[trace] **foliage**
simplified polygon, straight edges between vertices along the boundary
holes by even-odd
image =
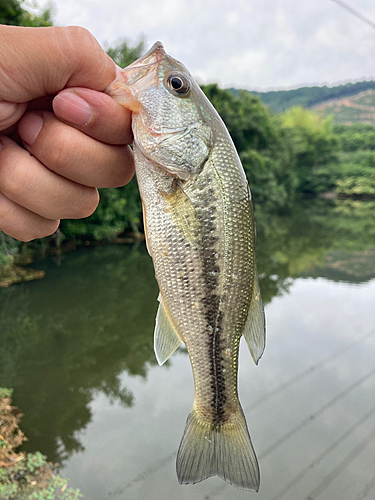
[[[375,169],[373,173],[367,177],[359,177],[361,178],[351,176],[344,179],[338,179],[336,185],[336,191],[343,194],[350,195],[375,195]]]
[[[7,25],[30,27],[41,27],[52,26],[53,22],[52,18],[53,10],[51,6],[36,14],[31,13],[26,9],[24,8],[25,0],[0,0],[0,24]]]
[[[23,415],[17,408],[11,405],[12,390],[0,387],[0,497],[5,500],[52,500],[56,499],[65,500],[77,500],[82,496],[79,491],[67,487],[67,480],[54,473],[52,464],[46,461],[46,457],[39,452],[33,453],[15,452],[26,439],[19,427],[19,423]]]
[[[256,203],[265,203],[270,209],[277,210],[290,206],[294,198],[297,179],[294,170],[294,160],[292,150],[290,146],[289,131],[282,127],[277,119],[271,115],[267,109],[262,105],[259,99],[244,91],[235,97],[228,92],[219,88],[216,84],[201,87],[205,93],[215,107],[225,123],[237,149],[241,159]]]
[[[141,205],[138,188],[135,177],[128,185],[120,188],[100,189],[100,203],[93,215],[85,219],[77,220],[63,220],[60,227],[63,237],[70,239],[86,240],[91,238],[98,241],[103,240],[111,240],[123,232],[130,227],[136,233],[138,233],[138,227],[141,220]]]
[[[321,182],[319,175],[316,174],[319,168],[330,163],[333,164],[337,163],[338,142],[333,130],[332,122],[330,118],[324,118],[301,107],[296,107],[288,110],[281,116],[282,124],[292,132],[290,136],[292,147],[296,161],[295,170],[298,180],[298,185],[297,189],[301,192],[317,192],[317,187]]]
[[[358,196],[375,195],[375,155],[373,138],[375,138],[375,128],[371,126],[358,124],[351,126],[338,126],[334,127],[334,132],[338,142],[339,150],[336,161],[320,165],[315,171],[315,175],[314,182],[315,192],[334,191],[340,194],[351,196]]]
[[[106,50],[107,54],[114,60],[119,67],[124,68],[129,65],[141,56],[144,52],[145,46],[145,42],[142,38],[137,45],[132,46],[128,39],[121,39],[114,43],[116,44],[112,47],[108,47]]]
[[[362,150],[375,150],[375,129],[373,125],[357,124],[351,125],[336,125],[333,129],[338,138],[339,142],[340,150],[346,153]]]

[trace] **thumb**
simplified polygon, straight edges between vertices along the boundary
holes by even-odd
[[[33,99],[47,95],[54,95],[64,88],[73,86],[90,88],[94,90],[102,91],[115,79],[116,73],[115,64],[104,51],[90,32],[83,28],[77,27],[63,27],[31,28],[8,26],[1,25],[0,30],[0,101],[7,101],[11,103],[25,103]]]

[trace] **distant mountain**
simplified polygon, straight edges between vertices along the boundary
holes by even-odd
[[[371,90],[375,90],[375,81],[362,81],[364,82],[349,83],[332,87],[325,86],[303,87],[297,89],[263,92],[250,91],[252,94],[258,96],[270,109],[276,113],[282,112],[291,107],[296,106],[302,106],[307,108],[311,108],[326,102],[338,99],[342,100],[347,97],[356,95]],[[231,88],[227,90],[236,96],[240,90]]]
[[[323,113],[326,116],[331,114],[334,118],[334,124],[345,124],[362,123],[375,125],[375,90],[370,89],[352,96],[336,99],[332,99],[319,104],[313,108],[313,109]]]

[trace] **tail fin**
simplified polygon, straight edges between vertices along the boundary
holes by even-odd
[[[243,412],[239,409],[238,414],[232,423],[212,424],[199,418],[197,411],[193,409],[188,417],[184,434],[182,438],[177,457],[177,474],[180,484],[194,484],[214,475],[217,475],[239,489],[258,491],[260,479],[258,462],[253,448]]]

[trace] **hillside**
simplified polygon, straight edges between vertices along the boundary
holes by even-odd
[[[366,90],[355,95],[339,99],[331,99],[316,106],[312,109],[322,112],[325,115],[333,115],[335,123],[349,125],[355,123],[361,123],[375,125],[375,90]]]
[[[356,122],[366,120],[364,123],[374,123],[374,118],[368,118],[367,114],[361,117],[361,113],[352,111],[355,109],[359,110],[358,106],[364,106],[362,116],[365,112],[374,113],[371,109],[367,110],[367,106],[372,107],[375,103],[371,100],[367,91],[371,91],[375,92],[375,81],[361,81],[363,82],[349,83],[332,87],[324,86],[302,87],[297,89],[263,92],[250,91],[252,94],[258,96],[270,109],[276,113],[282,112],[291,107],[298,106],[302,106],[306,108],[318,107],[324,104],[323,110],[325,114],[330,112],[336,115],[336,109],[334,100],[345,101],[353,96],[358,96],[359,101],[355,101],[351,104],[343,102],[339,105],[341,116],[337,118],[337,123]],[[240,90],[232,88],[228,90],[234,95],[237,95]],[[329,101],[332,108],[326,107]]]

